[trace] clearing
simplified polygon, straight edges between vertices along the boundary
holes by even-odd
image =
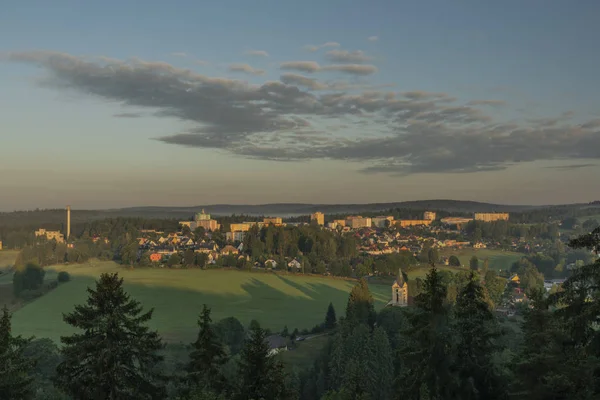
[[[272,331],[279,331],[286,325],[291,332],[294,328],[309,329],[323,321],[329,302],[333,303],[338,316],[343,315],[349,292],[356,282],[330,278],[229,270],[167,269],[126,269],[112,262],[95,261],[81,265],[61,265],[47,268],[46,279],[52,279],[58,271],[68,271],[73,279],[21,308],[13,315],[13,328],[15,333],[29,336],[46,337],[58,341],[61,336],[75,331],[62,320],[62,314],[73,311],[75,305],[84,303],[87,297],[86,287],[92,286],[101,273],[117,272],[124,279],[127,292],[135,299],[141,302],[145,310],[156,309],[149,325],[158,331],[169,342],[191,342],[197,333],[197,318],[204,302],[212,309],[212,317],[214,321],[231,316],[237,317],[246,327],[253,318]],[[390,298],[390,286],[373,284],[371,289],[377,308],[384,306]]]
[[[20,251],[14,250],[0,250],[0,271],[2,271],[9,267],[12,267],[17,256],[19,252]]]
[[[487,258],[489,261],[489,268],[496,271],[509,269],[514,262],[519,260],[524,254],[516,252],[499,250],[497,249],[478,249],[469,248],[465,249],[440,249],[440,255],[448,257],[452,255],[457,256],[464,267],[468,267],[470,259],[474,255],[478,257],[480,269],[483,265],[483,261]]]

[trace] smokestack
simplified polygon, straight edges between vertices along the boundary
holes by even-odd
[[[71,209],[70,205],[67,205],[66,209],[67,213],[67,229],[66,236],[67,240],[68,240],[70,236],[70,232],[71,226],[70,227],[71,221],[70,223],[71,213]]]

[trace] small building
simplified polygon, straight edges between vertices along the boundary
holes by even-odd
[[[287,339],[279,335],[269,335],[266,339],[269,349],[268,355],[271,356],[275,355],[283,351],[288,351],[288,343]]]
[[[267,268],[275,268],[277,267],[277,263],[276,261],[272,259],[269,259],[265,261],[264,266]]]
[[[289,268],[292,268],[301,269],[302,265],[298,260],[294,259],[287,264]]]

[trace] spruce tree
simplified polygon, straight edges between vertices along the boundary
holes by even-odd
[[[237,395],[234,397],[238,400],[279,400],[287,398],[285,383],[285,375],[282,364],[273,357],[269,356],[269,349],[266,337],[266,333],[257,322],[251,325],[250,337],[245,343],[238,366],[240,385]]]
[[[517,380],[513,391],[523,394],[526,398],[534,400],[584,399],[591,398],[594,388],[591,384],[593,371],[586,356],[581,349],[569,349],[568,345],[570,340],[568,332],[563,329],[560,319],[548,309],[548,303],[543,298],[542,290],[536,289],[529,294],[534,307],[525,311],[522,329],[524,338],[522,347],[515,364],[515,369]]]
[[[327,329],[331,329],[335,327],[337,322],[337,320],[335,310],[333,305],[330,301],[330,303],[328,307],[325,319],[325,328]]]
[[[494,315],[490,309],[485,297],[484,291],[472,271],[468,283],[460,292],[457,299],[454,322],[457,336],[456,367],[458,373],[461,396],[466,399],[506,399],[506,385],[502,381],[494,366],[493,358],[500,348],[495,344],[495,340],[501,335]]]
[[[211,325],[212,321],[210,317],[211,310],[204,304],[198,323],[200,329],[196,341],[192,344],[193,350],[190,354],[190,360],[186,368],[188,384],[193,390],[208,390],[216,393],[220,393],[224,391],[226,387],[226,381],[221,371],[222,366],[227,362],[226,352],[223,345],[219,340]]]
[[[372,334],[369,346],[369,359],[367,363],[370,376],[369,383],[369,389],[370,399],[375,400],[386,400],[391,398],[393,381],[395,376],[394,369],[394,361],[393,352],[388,339],[386,331],[381,327],[376,327]]]
[[[70,336],[61,337],[63,361],[57,367],[57,385],[74,398],[83,400],[92,399],[128,400],[147,399],[164,399],[166,395],[163,384],[163,377],[156,370],[157,364],[163,359],[157,352],[163,348],[160,336],[154,331],[150,331],[146,324],[152,317],[153,310],[143,313],[141,304],[131,298],[123,289],[123,280],[115,274],[102,274],[94,289],[88,288],[89,296],[85,304],[76,306],[75,311],[63,317],[65,322],[81,331]]]
[[[12,336],[11,331],[11,316],[6,306],[3,307],[0,323],[0,399],[9,399],[20,400],[33,398],[32,377],[32,370],[35,364],[33,360],[24,357],[24,349],[31,340],[22,338],[21,336]]]
[[[346,316],[345,323],[348,327],[352,327],[362,323],[371,327],[375,324],[376,316],[373,303],[373,299],[368,287],[367,281],[363,278],[353,288],[350,293],[350,294],[346,309]]]
[[[450,325],[449,310],[445,303],[447,291],[435,266],[433,264],[424,282],[422,291],[415,299],[416,309],[409,315],[410,327],[406,332],[407,338],[399,352],[400,356],[399,365],[403,366],[400,376],[397,381],[397,388],[404,398],[421,398],[424,390],[433,399],[455,398],[457,379],[452,370],[453,359],[452,348],[453,333]]]

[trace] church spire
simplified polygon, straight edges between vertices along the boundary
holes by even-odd
[[[397,277],[397,281],[400,286],[402,286],[403,285],[405,281],[404,279],[404,275],[401,269],[402,268],[399,268]]]

